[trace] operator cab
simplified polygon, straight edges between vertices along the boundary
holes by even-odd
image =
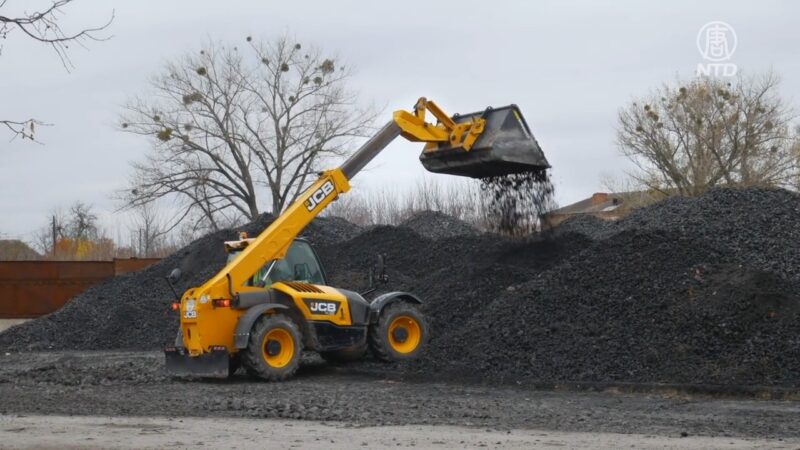
[[[248,286],[268,287],[279,281],[296,281],[319,285],[327,285],[324,270],[315,251],[308,241],[302,238],[296,238],[289,248],[284,258],[270,261],[250,277],[247,283]],[[228,263],[234,260],[253,239],[244,238],[238,241],[229,241],[225,243],[225,247],[228,252]]]

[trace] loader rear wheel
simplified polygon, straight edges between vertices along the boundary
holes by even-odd
[[[254,376],[270,381],[281,381],[290,378],[298,369],[301,357],[302,343],[302,337],[298,327],[291,319],[283,315],[276,314],[268,316],[262,316],[256,323],[251,331],[247,349],[243,351],[242,361],[248,373]]]
[[[429,336],[428,324],[423,315],[415,305],[403,302],[398,302],[386,306],[381,312],[378,322],[370,327],[369,334],[369,342],[370,348],[375,356],[384,361],[393,361],[413,359],[419,356]]]
[[[320,355],[323,359],[332,364],[338,364],[355,361],[363,358],[367,350],[367,345],[366,344],[353,348],[343,349],[330,351],[320,352]]]

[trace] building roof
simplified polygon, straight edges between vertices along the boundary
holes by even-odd
[[[588,214],[613,211],[621,206],[625,200],[626,194],[600,193],[594,193],[591,197],[557,209],[550,211],[549,214]]]
[[[37,260],[41,259],[41,255],[40,255],[25,243],[19,240],[0,240],[0,260],[9,261],[32,260]]]

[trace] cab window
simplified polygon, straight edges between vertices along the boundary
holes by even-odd
[[[283,259],[276,261],[269,274],[266,284],[267,286],[279,281],[300,281],[315,284],[325,284],[324,278],[320,264],[312,248],[307,242],[301,241],[295,241],[290,247],[286,255]]]
[[[290,247],[284,259],[268,263],[251,276],[245,284],[249,286],[268,286],[278,281],[301,281],[313,284],[326,284],[321,266],[312,248],[306,241],[295,241]],[[233,260],[240,252],[231,252],[228,256],[228,262]],[[269,272],[269,277],[264,281],[264,276]]]

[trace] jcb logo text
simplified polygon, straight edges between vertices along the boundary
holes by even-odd
[[[305,205],[308,211],[312,211],[329,195],[334,191],[334,184],[330,181],[325,182],[322,186],[312,193],[309,198],[305,201]]]
[[[309,308],[312,313],[323,314],[335,314],[337,310],[337,304],[332,302],[312,302],[309,304]]]

